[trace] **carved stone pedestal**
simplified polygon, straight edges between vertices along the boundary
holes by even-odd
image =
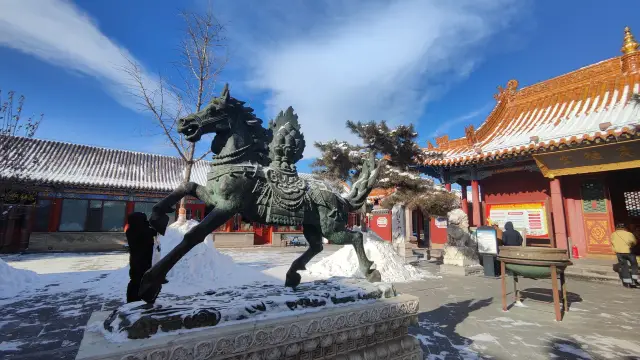
[[[349,303],[338,306],[325,307],[320,310],[311,312],[295,312],[272,319],[261,319],[253,318],[242,321],[231,321],[215,327],[165,333],[147,339],[127,340],[117,343],[108,341],[103,333],[86,330],[76,359],[87,360],[101,359],[128,360],[244,359],[250,360],[305,359],[402,359],[421,360],[423,356],[418,340],[408,335],[408,326],[417,322],[418,299],[410,295],[399,295],[395,297]],[[106,312],[96,312],[90,317],[88,329],[94,328],[96,323],[102,324],[110,314]]]
[[[440,266],[440,272],[445,273],[465,276],[483,274],[483,268],[480,264],[475,254],[475,250],[471,248],[465,247],[446,246],[442,249],[444,253],[443,258],[443,265]]]

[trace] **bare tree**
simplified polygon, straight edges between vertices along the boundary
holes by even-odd
[[[25,100],[25,96],[21,95],[16,98],[16,93],[13,91],[8,91],[5,100],[0,89],[0,168],[2,171],[2,177],[0,180],[0,206],[6,202],[15,203],[31,202],[35,199],[25,186],[29,183],[29,179],[25,178],[25,171],[28,166],[35,165],[31,162],[24,161],[26,149],[15,146],[18,142],[15,137],[19,136],[21,137],[32,138],[35,134],[44,116],[42,113],[39,117],[30,116],[25,118],[22,116]],[[17,189],[14,185],[19,182],[15,180],[20,180],[21,188]],[[31,160],[37,162],[37,159]]]
[[[212,8],[210,8],[203,14],[186,11],[180,13],[185,22],[184,36],[178,50],[178,60],[173,64],[179,83],[172,83],[165,77],[161,75],[154,81],[150,81],[145,77],[144,72],[139,64],[129,58],[129,65],[123,69],[133,83],[132,93],[138,100],[142,108],[151,113],[154,121],[171,146],[175,148],[185,165],[184,182],[190,181],[193,165],[204,158],[209,152],[196,156],[196,147],[194,143],[189,143],[176,131],[177,121],[186,114],[200,111],[203,106],[212,96],[219,75],[227,63],[227,50],[225,34],[225,27],[215,18]],[[180,201],[180,219],[184,221],[184,206],[185,198]]]

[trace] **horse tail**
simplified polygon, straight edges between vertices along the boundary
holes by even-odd
[[[378,176],[380,172],[381,167],[384,163],[384,159],[380,160],[376,166],[374,153],[372,153],[363,165],[362,170],[357,180],[353,185],[349,194],[343,197],[346,201],[349,207],[349,211],[353,211],[362,208],[377,181]]]

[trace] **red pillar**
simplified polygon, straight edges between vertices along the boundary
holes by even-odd
[[[62,199],[56,198],[52,200],[52,205],[49,222],[48,231],[51,232],[57,232],[59,227],[61,215],[62,205]]]
[[[479,185],[477,180],[471,180],[472,193],[472,197],[473,217],[473,226],[481,226],[481,213],[480,208],[481,206],[479,194]]]
[[[447,191],[451,191],[451,183],[445,183],[445,188]]]
[[[556,178],[550,181],[550,188],[552,205],[555,242],[555,247],[561,249],[567,249],[567,238],[564,205],[564,201],[561,188],[560,180]]]
[[[465,185],[461,185],[461,205],[462,209],[468,217],[468,209],[467,190],[467,186]]]

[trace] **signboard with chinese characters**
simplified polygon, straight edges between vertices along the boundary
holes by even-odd
[[[545,202],[533,202],[529,203],[509,204],[487,204],[487,211],[492,224],[497,224],[503,230],[506,222],[512,222],[515,229],[526,229],[526,236],[533,238],[549,238],[549,230]]]
[[[481,226],[476,231],[476,239],[478,246],[478,253],[482,254],[493,255],[497,255],[498,253],[497,235],[495,229],[491,227],[485,226]]]
[[[435,226],[438,228],[445,229],[447,228],[448,222],[446,217],[436,217],[434,223],[435,221]]]
[[[619,142],[576,149],[557,151],[533,155],[537,164],[544,176],[552,178],[559,176],[625,169],[640,167],[640,140]]]

